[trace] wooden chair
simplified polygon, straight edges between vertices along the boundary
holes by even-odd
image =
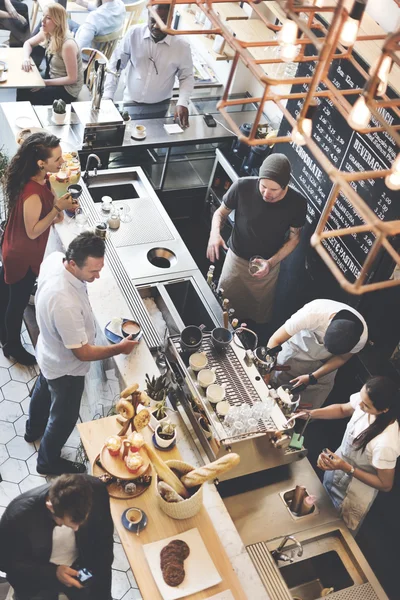
[[[106,56],[100,51],[96,49],[90,48],[83,48],[81,52],[84,58],[86,56],[86,60],[82,61],[85,67],[84,79],[87,89],[91,92],[93,87],[95,70],[95,61],[99,59],[104,59],[108,66],[108,60]]]
[[[30,18],[31,34],[34,31],[37,17],[39,9],[39,4],[38,0],[33,0],[32,5],[32,9]]]
[[[123,29],[122,36],[123,37],[131,26],[138,23],[140,17],[146,4],[146,0],[137,0],[136,2],[125,4],[126,13],[125,21]]]
[[[123,29],[103,36],[98,36],[94,37],[93,42],[96,47],[100,52],[104,54],[107,59],[110,59],[114,51],[119,39],[121,38],[123,33]]]

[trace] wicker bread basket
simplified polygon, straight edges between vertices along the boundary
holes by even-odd
[[[154,477],[155,485],[155,491],[158,503],[161,509],[170,517],[176,519],[184,519],[191,518],[200,511],[203,501],[203,487],[201,484],[191,497],[180,502],[173,503],[165,501],[160,495],[157,487],[158,481],[158,477]],[[182,475],[186,474],[193,470],[193,466],[185,462],[177,460],[170,460],[165,462],[170,468],[175,470]]]

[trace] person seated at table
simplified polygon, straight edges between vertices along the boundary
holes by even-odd
[[[111,567],[113,559],[113,526],[107,489],[97,478],[86,475],[65,474],[48,483],[17,496],[8,506],[0,522],[0,569],[6,572],[8,580],[14,589],[14,600],[56,600],[61,591],[71,600],[111,600]],[[78,569],[87,568],[93,575],[85,588],[77,581]]]
[[[118,60],[121,59],[121,69],[126,69],[124,97],[124,102],[130,102],[134,104],[134,111],[130,110],[131,118],[162,118],[167,114],[176,76],[179,80],[179,96],[174,115],[183,127],[189,127],[188,106],[194,84],[193,65],[190,45],[179,36],[169,36],[162,32],[154,18],[149,14],[148,23],[131,27],[111,57],[109,67],[110,71],[115,71]],[[106,78],[103,98],[113,99],[116,91],[119,79],[109,72]],[[156,11],[163,22],[167,23],[170,5],[155,5]]]
[[[99,4],[90,2],[85,2],[85,0],[80,0],[77,3],[83,6],[87,6],[89,12],[83,24],[76,23],[75,21],[69,21],[69,28],[75,35],[75,39],[80,49],[85,48],[95,48],[94,41],[94,37],[107,35],[122,29],[126,14],[125,6],[122,0],[99,0]]]
[[[9,43],[10,47],[22,47],[24,43],[30,34],[28,6],[19,0],[0,0],[0,30],[5,30],[10,31],[10,36]]]
[[[23,47],[24,51],[24,59],[22,65],[22,69],[27,72],[31,70],[31,55],[33,48],[41,44],[45,45],[45,56],[47,66],[44,81],[46,88],[22,89],[17,90],[17,101],[29,101],[34,105],[41,105],[52,104],[55,99],[62,99],[68,103],[76,100],[83,84],[83,71],[81,55],[77,44],[68,28],[67,21],[67,14],[64,8],[58,4],[50,4],[44,9],[41,31],[25,42]]]

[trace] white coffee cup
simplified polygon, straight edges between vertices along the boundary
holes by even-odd
[[[198,374],[197,378],[198,382],[201,387],[206,388],[210,385],[215,383],[216,379],[215,369],[202,369],[202,370],[198,372]]]
[[[208,364],[208,360],[206,354],[197,352],[189,356],[189,362],[190,366],[194,372],[198,372],[206,368]]]
[[[134,128],[134,136],[139,138],[143,138],[146,137],[146,128],[144,125],[136,124]]]
[[[207,399],[213,404],[217,404],[219,402],[223,401],[225,398],[225,389],[226,385],[225,384],[219,385],[221,384],[215,384],[215,383],[208,386],[206,392]]]

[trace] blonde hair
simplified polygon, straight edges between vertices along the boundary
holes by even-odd
[[[45,7],[45,13],[51,18],[55,25],[55,31],[51,34],[45,33],[46,47],[46,53],[52,55],[56,53],[60,53],[65,40],[69,31],[67,17],[67,13],[63,6],[55,3],[51,3]]]

